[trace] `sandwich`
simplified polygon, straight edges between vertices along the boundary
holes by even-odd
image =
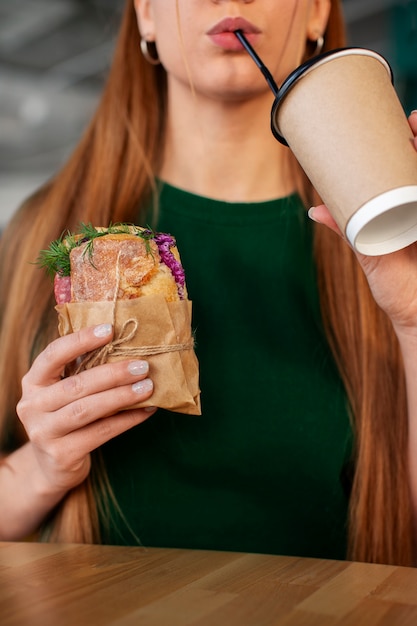
[[[191,303],[188,298],[184,271],[174,237],[167,233],[161,233],[129,224],[115,224],[105,228],[82,224],[77,233],[68,233],[50,244],[49,249],[41,251],[37,262],[53,277],[59,333],[64,335],[86,326],[111,322],[114,326],[114,337],[112,342],[104,348],[84,356],[76,366],[67,368],[69,374],[109,361],[124,358],[146,358],[149,362],[151,376],[154,382],[154,393],[147,402],[135,406],[156,406],[179,412],[194,414],[201,414],[198,381],[198,363],[194,350],[194,339],[191,326]]]
[[[54,290],[56,303],[113,300],[115,296],[119,299],[131,299],[147,295],[162,294],[168,302],[187,298],[185,276],[174,237],[165,233],[156,233],[151,230],[127,224],[119,224],[106,228],[96,228],[89,225],[81,225],[79,233],[75,235],[68,233],[66,237],[53,242],[47,250],[41,252],[39,262],[54,278]]]

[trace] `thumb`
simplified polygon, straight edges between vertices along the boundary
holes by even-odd
[[[331,215],[327,207],[323,204],[317,206],[311,207],[308,212],[308,215],[310,219],[318,223],[326,226],[339,235],[342,236],[342,232]]]

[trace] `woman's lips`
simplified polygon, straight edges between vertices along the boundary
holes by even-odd
[[[243,47],[239,40],[235,37],[234,31],[241,30],[252,44],[256,38],[256,35],[260,33],[260,30],[250,22],[241,17],[229,17],[223,19],[208,30],[206,34],[208,35],[215,45],[227,50],[236,51],[242,50]]]

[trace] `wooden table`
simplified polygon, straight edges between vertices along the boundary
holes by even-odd
[[[417,622],[417,569],[293,557],[170,549],[154,549],[64,544],[0,543],[0,622],[1,626],[208,626],[334,626],[415,626]]]

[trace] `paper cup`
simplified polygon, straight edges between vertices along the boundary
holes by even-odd
[[[279,91],[271,111],[271,128],[275,137],[290,148],[352,246],[362,254],[379,255],[390,253],[417,241],[417,153],[413,145],[413,136],[403,109],[393,86],[390,66],[382,56],[370,50],[358,48],[346,48],[321,55],[297,68],[285,81]]]

